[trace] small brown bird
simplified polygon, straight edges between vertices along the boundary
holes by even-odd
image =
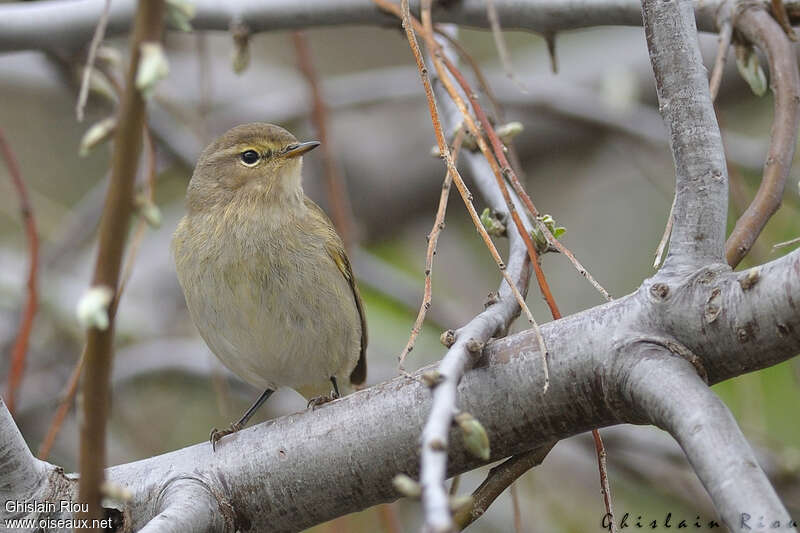
[[[239,430],[278,387],[285,386],[297,390],[314,405],[339,396],[339,385],[361,384],[365,381],[367,333],[363,306],[343,243],[325,213],[304,194],[301,183],[302,155],[319,145],[317,141],[299,142],[290,132],[271,124],[255,123],[235,127],[203,150],[187,190],[187,214],[180,222],[171,242],[176,268],[192,320],[213,353],[239,377],[265,391],[243,416],[226,430],[211,430],[212,447],[222,437]]]

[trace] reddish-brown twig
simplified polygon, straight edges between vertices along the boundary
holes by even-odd
[[[72,404],[76,393],[85,359],[85,347],[79,359],[74,366],[58,407],[49,427],[47,433],[38,450],[37,456],[42,460],[47,460],[60,430]]]
[[[467,63],[475,76],[481,91],[486,97],[491,107],[493,117],[497,124],[503,124],[505,121],[504,111],[501,105],[497,99],[480,66],[458,39],[438,25],[433,25],[438,35],[445,38],[462,59]],[[508,149],[508,156],[513,168],[519,175],[523,175],[521,167],[521,163],[514,145],[510,138],[506,145]]]
[[[532,217],[534,222],[550,244],[570,260],[578,272],[592,284],[607,300],[611,301],[611,296],[593,277],[564,245],[554,237],[547,226],[538,218],[540,214],[519,180],[515,171],[508,161],[503,145],[491,124],[479,104],[475,105],[477,101],[474,91],[465,88],[464,91],[469,99],[474,111],[489,139],[503,175],[510,181],[515,192],[520,198]],[[432,38],[431,53],[440,57],[462,87],[470,87],[462,75],[441,51],[441,47]],[[373,0],[380,8],[398,17],[402,16],[399,6],[387,0]],[[412,17],[411,22],[417,31],[424,34],[428,33],[417,20]],[[476,136],[477,141],[482,136]],[[491,162],[492,158],[486,158]],[[469,120],[465,115],[465,120]],[[448,91],[452,96],[452,92]]]
[[[143,240],[147,226],[147,221],[144,216],[140,216],[137,220],[130,246],[126,257],[121,276],[118,290],[116,292],[115,298],[110,309],[110,313],[115,313],[122,295],[130,278],[137,254]],[[155,143],[149,128],[145,123],[144,132],[144,147],[146,156],[145,179],[145,190],[144,195],[145,201],[152,204],[154,201],[155,187],[157,175],[157,157]]]
[[[292,40],[297,56],[298,66],[305,77],[311,91],[313,108],[312,113],[312,120],[321,144],[324,165],[328,199],[333,222],[345,245],[346,249],[350,250],[354,242],[352,217],[352,213],[345,187],[330,140],[328,125],[329,119],[320,84],[314,65],[308,40],[304,32],[295,30],[292,34]]]
[[[35,220],[27,189],[23,180],[17,160],[1,128],[0,131],[0,148],[14,186],[17,191],[19,198],[22,221],[29,244],[29,250],[30,260],[27,283],[27,298],[21,318],[17,336],[12,350],[9,374],[7,383],[6,402],[9,412],[14,413],[16,395],[20,385],[24,371],[28,345],[38,302],[38,292],[37,287],[39,256],[39,243]]]
[[[770,80],[774,93],[774,115],[769,147],[760,186],[752,202],[737,222],[726,243],[726,257],[728,264],[734,267],[745,257],[768,221],[779,207],[795,149],[800,121],[800,76],[792,43],[774,19],[763,8],[749,5],[736,17],[736,28],[766,53],[769,62]]]
[[[578,263],[573,254],[555,238],[543,222],[538,219],[539,213],[518,179],[514,170],[506,158],[502,142],[491,124],[466,80],[460,72],[445,55],[441,54],[442,61],[459,83],[470,101],[471,106],[483,129],[486,133],[498,162],[501,166],[502,174],[508,178],[517,194],[521,198],[540,230],[547,238],[550,244],[566,255],[570,259],[581,274],[589,280],[592,285],[608,300],[612,299],[607,291],[598,283],[594,279],[583,266]],[[540,269],[536,269],[537,280],[540,280]],[[547,295],[543,287],[543,293],[547,300]],[[548,305],[553,308],[548,299]]]
[[[494,155],[504,167],[503,173],[515,179],[514,173],[505,157],[503,147],[491,124],[482,109],[475,94],[461,73],[442,51],[435,41],[430,16],[430,0],[423,0],[421,13],[424,33],[436,67],[440,80],[463,114],[465,123],[473,134],[496,175],[499,187],[502,192],[510,213],[527,247],[536,275],[538,284],[555,320],[561,319],[561,314],[550,290],[549,285],[539,263],[535,246],[519,217],[492,156],[488,151],[461,98],[449,82],[447,75],[442,70],[438,61],[442,61],[449,71],[456,79],[469,100],[475,113],[493,145]],[[592,430],[598,457],[602,491],[607,512],[613,517],[613,511],[610,499],[610,491],[606,471],[605,451],[598,430]],[[545,362],[545,375],[547,375],[547,366]]]
[[[431,56],[440,81],[460,111],[464,119],[464,124],[475,139],[482,153],[489,164],[505,202],[510,215],[526,247],[530,259],[548,305],[555,305],[544,277],[533,241],[522,221],[506,186],[505,181],[497,163],[460,95],[442,66],[442,61],[449,62],[440,46],[435,41],[430,13],[430,2],[423,1],[421,10],[423,24],[420,30],[426,40],[427,46],[432,52]],[[544,384],[543,389],[546,393],[549,386],[549,371],[547,365],[547,349],[537,324],[533,322],[541,354],[544,372]],[[469,95],[472,89],[466,85],[462,85],[462,89]],[[470,94],[469,98],[474,98],[474,94]],[[457,71],[454,65],[450,62],[451,66]],[[466,84],[462,75],[461,79]]]
[[[426,254],[424,291],[422,303],[412,329],[408,342],[398,357],[398,367],[403,371],[403,364],[406,357],[413,349],[424,322],[427,312],[431,305],[432,299],[432,278],[433,258],[436,252],[439,235],[444,228],[444,222],[452,181],[451,173],[447,171],[443,183],[436,215],[432,229],[427,238],[428,242]],[[458,156],[465,133],[463,128],[458,130],[452,146],[452,155],[455,163]]]
[[[106,287],[116,292],[120,279],[120,272],[133,204],[134,183],[141,147],[145,105],[143,97],[135,84],[142,42],[159,40],[162,32],[164,15],[164,2],[160,0],[146,0],[138,4],[131,43],[131,57],[120,107],[118,125],[115,135],[111,169],[111,178],[99,230],[99,245],[91,285],[95,287]],[[79,501],[87,506],[87,511],[77,513],[76,519],[92,521],[102,519],[101,490],[106,460],[106,429],[109,407],[111,361],[113,356],[113,321],[109,316],[109,326],[104,329],[88,327],[84,376],[82,381],[83,401],[80,449]]]
[[[460,72],[445,55],[441,53],[441,58],[448,69],[458,81],[469,100],[475,113],[494,148],[494,154],[504,167],[503,173],[510,177],[514,176],[512,184],[515,179],[514,172],[505,157],[501,142],[464,77]],[[554,320],[558,320],[562,316],[554,299],[536,253],[535,246],[530,240],[530,236],[516,217],[515,222],[525,241],[534,266],[535,272],[540,289],[549,307]],[[600,473],[601,487],[607,512],[613,517],[613,511],[610,499],[610,487],[608,481],[605,457],[606,453],[598,430],[592,431],[596,448]],[[505,188],[506,184],[502,183],[501,188],[508,203],[513,205]],[[600,291],[609,299],[611,298],[604,290]],[[423,22],[427,14],[423,9]],[[516,210],[512,210],[512,217]]]
[[[536,324],[534,319],[518,288],[506,271],[506,266],[481,221],[472,201],[472,196],[455,166],[443,132],[431,85],[423,59],[410,22],[404,22],[404,26],[424,88],[439,151],[445,162],[448,170],[465,204],[472,221],[487,247],[516,300],[525,314],[529,323]],[[397,6],[386,0],[372,0],[381,7],[402,17],[401,10],[394,11]]]
[[[47,459],[57,436],[73,403],[85,359],[85,347],[80,357],[74,366],[58,407],[49,426],[47,433],[38,450],[38,457],[43,460]],[[130,278],[140,245],[143,240],[147,223],[143,217],[139,217],[136,224],[122,271],[119,286],[114,299],[109,308],[109,316],[113,321],[122,295]],[[155,144],[149,129],[145,126],[144,133],[146,158],[145,181],[145,196],[150,203],[154,201],[155,182],[157,176]]]

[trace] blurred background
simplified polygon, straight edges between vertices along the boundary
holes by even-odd
[[[159,229],[146,228],[118,314],[109,451],[110,464],[129,462],[206,440],[211,427],[224,427],[241,414],[260,392],[234,378],[209,352],[188,317],[169,251],[170,237],[184,211],[183,196],[199,151],[212,139],[239,122],[266,121],[281,124],[302,139],[314,139],[309,85],[298,68],[290,33],[255,34],[250,40],[250,68],[238,75],[232,71],[233,41],[229,33],[170,33],[164,40],[171,73],[158,86],[148,112],[157,152],[157,184],[154,196],[164,218]],[[642,28],[607,28],[558,34],[558,74],[552,74],[544,40],[533,34],[505,32],[518,84],[505,76],[490,32],[460,29],[459,38],[482,66],[509,120],[521,121],[525,129],[515,140],[531,196],[539,209],[567,228],[563,241],[613,296],[626,295],[653,273],[653,257],[667,220],[673,193],[672,162],[659,112]],[[356,249],[350,252],[366,305],[370,339],[368,384],[378,383],[396,376],[396,359],[406,342],[422,296],[426,239],[432,223],[445,166],[429,153],[435,142],[422,90],[406,40],[398,29],[344,27],[306,31],[330,118],[330,142],[343,175],[354,217]],[[85,121],[79,124],[74,112],[83,50],[0,54],[0,124],[17,156],[29,191],[41,239],[40,300],[15,417],[34,452],[44,439],[85,340],[73,309],[89,283],[95,252],[95,236],[109,167],[110,145],[100,145],[85,158],[78,155],[79,142],[90,125],[112,114],[115,105],[96,93],[90,94]],[[679,447],[664,433],[651,427],[603,429],[616,512],[646,519],[716,519],[706,493],[689,468]],[[800,519],[800,427],[798,420],[800,364],[795,360],[714,387],[733,411],[790,512]],[[405,366],[411,370],[442,358],[440,332],[463,324],[482,309],[486,294],[498,288],[500,275],[467,216],[459,197],[453,193],[433,270],[433,303],[424,329]],[[582,532],[600,530],[604,512],[593,445],[588,433],[560,442],[541,465],[517,482],[524,532]],[[772,93],[758,99],[740,79],[730,58],[717,106],[728,152],[731,181],[730,224],[744,208],[758,185],[772,117]],[[4,165],[0,172],[0,347],[10,355],[24,303],[29,257],[16,194]],[[797,175],[788,182],[784,203],[740,268],[774,259],[792,248],[772,249],[772,244],[799,236]],[[601,297],[559,254],[547,254],[542,262],[564,315],[601,303]],[[316,527],[314,531],[389,531],[387,515],[394,513],[402,530],[415,531],[420,525],[419,503],[400,501],[381,510],[371,509]],[[78,421],[72,408],[47,459],[71,471],[77,469]],[[469,530],[478,532],[513,531],[512,504],[507,492]],[[328,209],[320,151],[305,158],[305,189],[319,204]],[[283,389],[258,414],[258,421],[303,409],[306,402],[295,392]],[[540,323],[549,321],[549,313],[533,284],[527,301]],[[462,477],[460,492],[472,491],[487,475],[486,467]],[[701,47],[710,72],[716,45],[715,35],[702,35]],[[105,44],[125,55],[126,39],[109,39]],[[0,357],[0,376],[7,379],[9,356]],[[478,212],[485,204],[476,194]]]

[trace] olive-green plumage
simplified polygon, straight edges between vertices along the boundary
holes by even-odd
[[[187,215],[180,221],[172,242],[177,273],[193,323],[216,356],[245,381],[265,389],[289,386],[309,398],[329,392],[332,376],[341,385],[363,383],[366,377],[366,326],[362,303],[342,242],[325,213],[303,193],[301,182],[301,155],[319,143],[299,143],[288,131],[274,125],[257,123],[235,127],[209,146],[200,157],[187,191]]]

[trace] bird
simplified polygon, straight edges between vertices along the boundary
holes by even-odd
[[[177,225],[171,245],[177,275],[192,322],[214,355],[238,377],[264,391],[247,411],[227,429],[211,431],[210,441],[214,450],[220,438],[239,431],[277,388],[290,387],[308,399],[311,407],[339,397],[341,388],[363,384],[366,379],[367,330],[364,307],[343,242],[323,210],[304,193],[302,185],[302,156],[319,145],[317,141],[299,142],[288,130],[268,123],[249,123],[232,128],[208,146],[199,158],[186,191],[186,214]]]

